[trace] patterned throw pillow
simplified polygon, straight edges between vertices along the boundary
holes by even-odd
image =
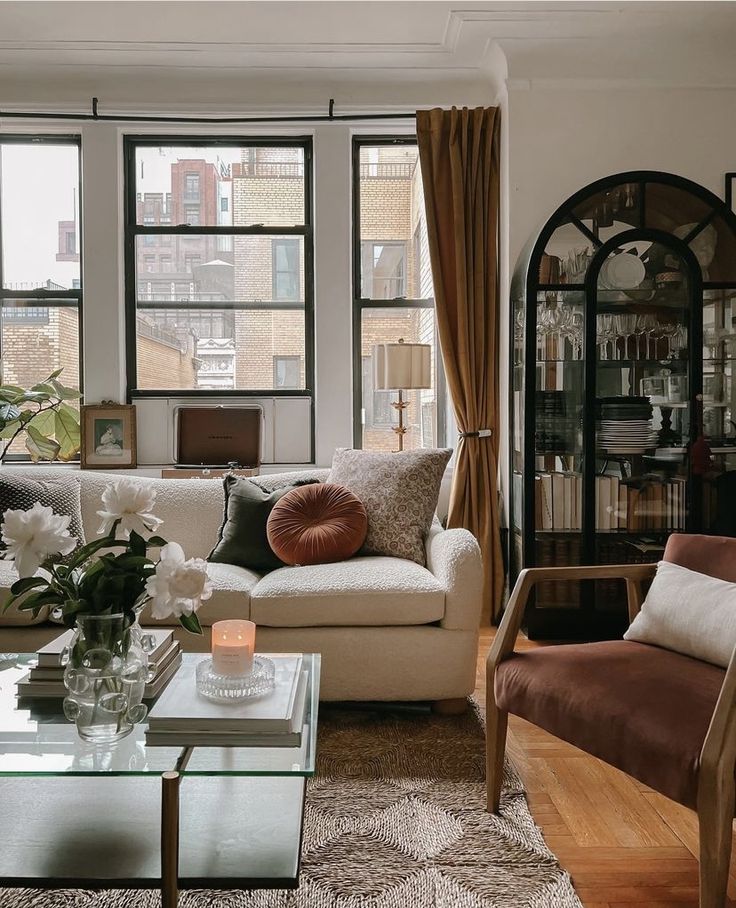
[[[338,449],[334,456],[328,482],[344,486],[358,497],[365,506],[368,518],[368,531],[361,553],[385,555],[407,559],[425,565],[425,538],[430,528],[437,505],[443,474],[452,453],[451,449],[427,449],[397,453],[379,453],[348,449]]]
[[[56,477],[34,478],[27,472],[15,471],[11,468],[4,468],[0,477],[0,510],[4,516],[6,510],[29,509],[37,502],[52,508],[55,514],[70,517],[69,530],[71,536],[77,539],[80,546],[85,542],[81,511],[80,492],[80,479],[75,475],[60,475]],[[0,541],[0,548],[6,547]]]

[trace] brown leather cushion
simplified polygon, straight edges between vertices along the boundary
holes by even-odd
[[[725,673],[723,669],[662,648],[626,641],[612,641],[599,643],[553,646],[513,654],[498,666],[495,678],[495,697],[499,707],[521,717],[614,766],[669,797],[687,806],[695,807],[700,753]]]
[[[693,571],[730,582],[736,582],[736,538],[688,534],[672,534],[668,539],[663,557],[666,561],[674,563]]]
[[[367,531],[367,516],[365,507],[354,494],[341,486],[329,483],[320,483],[295,489],[283,497],[273,508],[267,522],[267,534],[269,543],[274,552],[281,560],[290,565],[306,565],[341,561],[351,557],[359,550],[365,539]]]

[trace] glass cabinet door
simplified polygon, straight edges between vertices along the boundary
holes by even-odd
[[[690,499],[690,444],[692,431],[690,329],[692,317],[693,279],[687,262],[665,243],[633,240],[616,246],[603,260],[597,276],[595,294],[595,454],[594,501],[591,518],[595,528],[594,564],[660,561],[669,533],[687,528]],[[625,604],[625,592],[620,582],[598,582],[595,593],[596,609],[621,609]]]

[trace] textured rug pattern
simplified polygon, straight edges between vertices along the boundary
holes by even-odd
[[[181,894],[180,908],[582,908],[569,879],[547,847],[533,821],[518,776],[507,766],[500,816],[485,813],[483,728],[478,714],[473,710],[458,718],[442,718],[420,714],[395,714],[327,709],[320,718],[318,773],[309,785],[305,821],[301,883],[297,890],[227,891],[186,891]],[[159,908],[160,898],[157,892],[62,890],[48,892],[0,889],[0,908]]]

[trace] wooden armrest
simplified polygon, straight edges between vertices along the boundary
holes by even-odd
[[[736,649],[731,657],[714,710],[701,752],[700,761],[698,801],[706,788],[715,786],[717,791],[728,777],[732,779],[736,760]]]
[[[573,566],[560,567],[528,568],[520,572],[487,658],[487,677],[490,681],[497,665],[512,652],[519,632],[526,605],[533,586],[541,581],[552,580],[581,580],[622,579],[626,581],[629,621],[633,620],[641,607],[642,597],[641,583],[654,577],[656,564],[627,564],[621,565]]]

